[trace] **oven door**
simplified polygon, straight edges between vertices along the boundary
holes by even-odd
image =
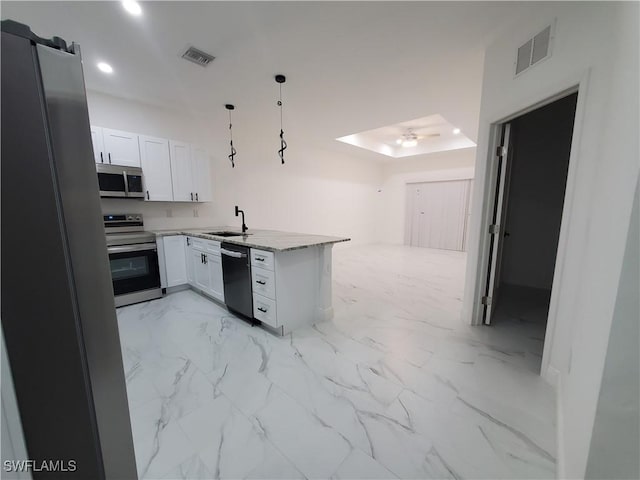
[[[147,243],[143,244],[138,244],[108,247],[109,260],[114,292],[115,296],[123,295],[146,290],[160,288],[160,279],[157,250],[155,243]]]

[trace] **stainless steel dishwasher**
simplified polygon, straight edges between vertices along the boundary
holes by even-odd
[[[251,275],[251,265],[249,252],[250,248],[225,242],[222,242],[221,249],[224,289],[225,303],[229,310],[249,318],[253,320],[252,282]]]

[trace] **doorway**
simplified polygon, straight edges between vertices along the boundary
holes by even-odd
[[[491,236],[485,295],[482,299],[484,307],[483,322],[511,331],[515,334],[522,333],[535,342],[527,344],[527,352],[533,356],[528,364],[533,370],[540,371],[562,218],[578,92],[576,92],[516,118],[500,126],[497,154],[499,158],[493,212],[489,232]]]
[[[471,180],[437,181],[407,184],[407,209],[405,233],[405,243],[410,246],[451,250],[464,251],[466,246],[466,236]]]

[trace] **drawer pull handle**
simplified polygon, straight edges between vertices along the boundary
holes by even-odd
[[[258,307],[258,310],[264,313],[268,312],[267,311],[267,309],[264,309],[260,307]]]
[[[256,257],[256,260],[259,261],[264,262],[265,260],[265,258],[263,257]]]
[[[255,282],[261,285],[265,285],[267,283],[264,281],[258,280]]]

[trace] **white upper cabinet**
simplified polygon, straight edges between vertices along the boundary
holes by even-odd
[[[91,126],[90,130],[93,147],[94,156],[94,160],[96,164],[105,163],[106,160],[108,164],[108,161],[104,152],[103,131],[102,127]]]
[[[191,153],[191,146],[187,143],[176,141],[169,141],[170,151],[170,156],[171,172],[173,187],[173,201],[195,201],[195,190],[193,182],[193,173]]]
[[[143,171],[145,201],[207,202],[212,201],[211,159],[206,149],[185,142],[170,140],[91,125],[91,134],[95,164],[108,164],[132,167],[141,167]]]
[[[118,130],[103,128],[103,138],[104,150],[106,157],[103,162],[117,165],[135,167],[140,167],[140,153],[137,134]]]
[[[165,139],[146,136],[139,136],[140,155],[141,165],[143,170],[145,201],[174,201],[173,194],[171,170],[171,163],[169,149],[169,141]]]
[[[210,158],[206,150],[200,147],[193,145],[191,150],[192,154],[193,174],[193,183],[195,191],[195,201],[202,202],[207,202],[212,200],[211,176],[210,163]]]

